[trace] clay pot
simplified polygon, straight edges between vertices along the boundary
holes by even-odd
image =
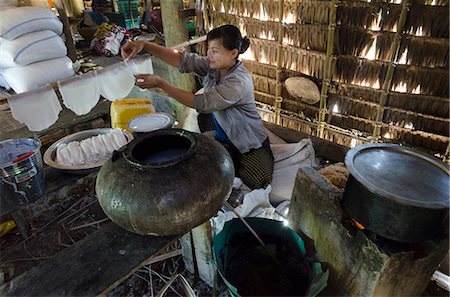
[[[194,133],[179,129],[161,129],[149,133],[132,141],[120,151],[113,154],[112,158],[103,165],[98,174],[96,185],[96,191],[99,202],[106,215],[114,222],[125,229],[143,235],[152,235],[165,236],[182,234],[199,225],[215,215],[231,191],[234,177],[234,169],[232,159],[226,150],[214,140],[204,135]]]

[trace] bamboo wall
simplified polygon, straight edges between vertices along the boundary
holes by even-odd
[[[447,150],[449,139],[449,0],[336,1],[288,0],[233,0],[227,1],[207,0],[209,29],[228,23],[238,26],[244,34],[250,37],[251,47],[242,57],[247,68],[252,72],[255,84],[256,99],[264,119],[276,123],[349,146],[353,146],[369,141],[377,141],[401,143],[443,156]],[[282,83],[291,76],[304,76],[314,80],[322,91],[320,104],[309,105],[290,96]]]

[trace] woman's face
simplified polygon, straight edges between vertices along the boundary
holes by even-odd
[[[208,49],[207,54],[209,61],[209,65],[211,69],[223,69],[230,68],[234,66],[237,55],[237,49],[229,50],[224,47],[220,39],[216,39],[208,41]]]

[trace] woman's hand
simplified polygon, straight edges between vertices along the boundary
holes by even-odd
[[[135,85],[141,88],[151,88],[158,87],[162,89],[168,96],[173,98],[185,105],[189,107],[194,107],[195,99],[195,94],[191,93],[178,88],[172,85],[158,75],[142,74],[135,76],[136,80]]]
[[[121,48],[121,55],[122,57],[125,61],[129,59],[134,57],[142,51],[144,47],[144,45],[142,42],[138,41],[127,41]]]
[[[143,89],[148,88],[161,87],[163,80],[160,76],[156,75],[146,74],[139,74],[141,75],[136,75],[136,80],[135,85]]]

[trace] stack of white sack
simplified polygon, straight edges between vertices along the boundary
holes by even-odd
[[[67,56],[67,49],[64,42],[60,36],[62,34],[63,26],[57,16],[51,11],[47,9],[38,7],[15,7],[5,9],[0,11],[0,86],[4,87],[8,89],[12,88],[17,93],[21,93],[36,89],[45,85],[74,75],[74,71],[72,67],[72,62]]]

